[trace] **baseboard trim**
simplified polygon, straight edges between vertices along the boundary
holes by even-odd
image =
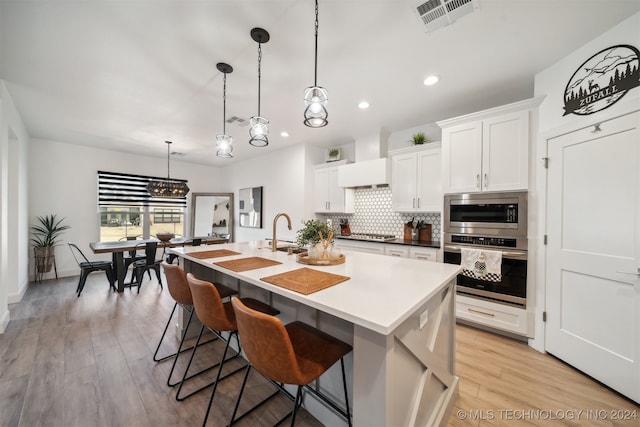
[[[12,304],[20,302],[24,296],[28,288],[28,283],[25,283],[21,288],[19,292],[18,293],[8,294],[7,297],[8,304]]]
[[[0,320],[0,334],[3,334],[5,331],[7,326],[8,326],[10,319],[10,313],[8,309],[7,309],[4,314]]]

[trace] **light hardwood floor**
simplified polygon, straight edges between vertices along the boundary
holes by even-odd
[[[152,355],[173,303],[168,291],[161,291],[155,281],[146,279],[139,295],[128,289],[121,294],[110,292],[104,273],[91,274],[81,298],[75,298],[76,277],[31,284],[22,301],[10,307],[12,320],[4,334],[0,336],[0,426],[199,426],[211,393],[205,391],[183,402],[175,401],[175,390],[165,385],[171,362],[154,363]],[[465,326],[457,325],[457,374],[460,378],[460,394],[449,422],[450,426],[536,425],[602,426],[640,426],[640,407],[551,356],[538,353],[523,343]],[[228,421],[242,374],[229,377],[219,385],[208,426],[225,425]],[[249,426],[271,425],[286,413],[291,403],[285,397],[278,397],[239,424]],[[257,375],[251,375],[245,407],[271,392],[272,387]],[[222,346],[220,342],[206,346],[196,357],[196,369],[218,359]],[[319,422],[303,410],[298,419],[299,426],[320,426]],[[212,372],[188,383],[185,387],[188,391],[211,380]],[[636,420],[614,421],[612,416],[625,413],[636,414]],[[176,342],[171,342],[162,349],[169,352]],[[570,420],[548,419],[551,417],[575,417]]]

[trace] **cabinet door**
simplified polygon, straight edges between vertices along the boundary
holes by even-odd
[[[522,111],[483,120],[483,126],[482,149],[483,153],[482,168],[482,191],[524,190],[528,188],[528,115],[529,111]]]
[[[348,241],[344,239],[338,239],[335,244],[341,249],[349,251],[362,252],[376,254],[384,255],[384,244],[379,243],[375,242],[353,241]]]
[[[314,212],[324,212],[328,211],[329,197],[329,168],[320,168],[315,170],[314,197]]]
[[[417,170],[416,153],[407,153],[392,156],[392,210],[398,212],[412,212],[416,210]]]
[[[415,248],[411,247],[409,254],[410,258],[429,261],[436,262],[437,258],[437,249],[433,248]]]
[[[442,129],[443,189],[445,193],[481,192],[482,139],[482,121],[476,121]]]
[[[441,165],[441,151],[439,147],[421,152],[417,153],[417,181],[416,207],[419,212],[440,212],[443,201]]]
[[[338,167],[332,167],[328,169],[328,212],[345,212],[345,189],[341,187],[338,187]]]
[[[397,257],[408,258],[409,256],[409,247],[400,245],[393,245],[387,244],[386,246],[385,244],[384,254],[388,256],[393,256]]]

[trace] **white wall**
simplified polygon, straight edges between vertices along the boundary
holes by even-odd
[[[29,193],[30,219],[53,213],[66,219],[65,223],[72,227],[62,235],[62,240],[76,242],[90,259],[109,259],[108,255],[93,255],[90,250],[88,244],[99,239],[99,226],[97,202],[97,170],[155,176],[166,176],[166,158],[148,157],[48,140],[33,139],[31,143]],[[171,158],[171,175],[176,178],[187,179],[191,192],[216,192],[221,191],[220,169],[181,162]],[[68,248],[62,246],[56,249],[56,261],[59,277],[75,275],[79,274],[78,267]],[[53,273],[46,273],[45,279],[52,277]]]
[[[306,201],[311,198],[312,182],[308,179],[307,172],[313,162],[320,163],[324,161],[324,151],[302,145],[297,145],[235,164],[222,170],[224,187],[218,191],[234,193],[234,234],[236,242],[256,240],[261,240],[272,236],[273,219],[280,212],[286,212],[292,219],[292,231],[287,230],[286,219],[280,219],[277,226],[277,239],[295,240],[296,231],[301,228],[302,220],[312,218],[311,204]],[[239,189],[263,186],[263,228],[253,228],[239,227],[238,213],[239,209]]]
[[[572,114],[563,116],[564,92],[566,85],[578,67],[591,56],[604,49],[618,44],[628,44],[640,49],[640,13],[637,13],[583,46],[560,61],[537,74],[535,78],[535,97],[546,97],[539,108],[539,119],[538,136],[533,156],[539,161],[535,163],[534,178],[530,181],[535,185],[530,194],[529,204],[534,204],[538,216],[532,219],[537,223],[535,235],[531,235],[529,240],[537,249],[534,255],[537,261],[536,282],[535,339],[529,342],[532,346],[540,351],[544,351],[544,324],[542,320],[542,313],[545,309],[545,247],[541,242],[546,228],[545,217],[546,206],[545,202],[546,174],[540,159],[546,156],[546,141],[552,137],[573,131],[636,110],[640,109],[640,88],[636,87],[628,92],[622,99],[609,108],[587,116],[579,116]]]
[[[28,256],[28,206],[27,199],[29,136],[18,112],[2,80],[0,80],[0,333],[4,332],[9,320],[8,304],[20,300],[26,289],[28,283],[27,266],[26,260]]]

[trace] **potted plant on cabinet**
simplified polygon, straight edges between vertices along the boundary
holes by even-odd
[[[31,226],[32,236],[31,241],[34,247],[34,254],[36,262],[36,269],[37,273],[45,273],[51,270],[54,258],[55,251],[55,247],[62,232],[70,228],[70,226],[62,224],[64,218],[58,220],[55,214],[37,217],[38,224]]]
[[[414,134],[413,134],[410,141],[411,142],[415,145],[421,145],[429,142],[424,133],[423,132],[419,132]]]

